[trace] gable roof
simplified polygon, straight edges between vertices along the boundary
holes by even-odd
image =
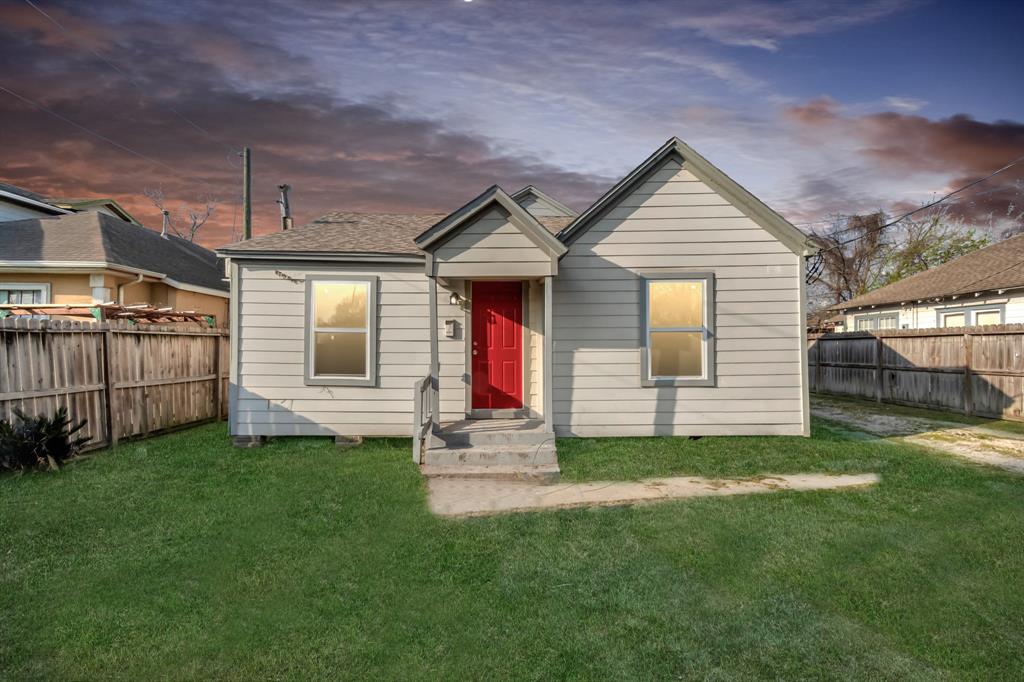
[[[812,252],[805,235],[790,223],[677,137],[673,137],[615,185],[558,234],[558,238],[568,244],[575,240],[595,223],[622,198],[653,173],[669,158],[675,158],[698,178],[729,201],[749,218],[767,231],[798,255],[806,255]]]
[[[1024,287],[1024,233],[962,256],[937,267],[916,274],[848,301],[832,306],[833,311],[860,307],[907,303],[987,291],[1020,288]]]
[[[555,213],[567,217],[576,217],[578,213],[559,201],[532,185],[527,186],[509,195],[516,203],[521,205],[528,198],[532,196],[540,203],[544,204]]]
[[[464,226],[483,213],[486,209],[495,204],[499,205],[508,212],[510,221],[520,229],[533,242],[553,256],[562,256],[568,249],[540,223],[538,219],[517,203],[503,190],[497,185],[493,185],[468,203],[422,233],[415,240],[416,246],[425,251],[430,251],[434,247],[456,233]]]
[[[229,289],[215,253],[201,246],[175,236],[162,237],[159,233],[124,221],[104,213],[92,211],[61,216],[6,222],[0,232],[0,267],[52,267],[58,263],[62,266],[121,267],[167,279],[172,286],[181,284],[224,292]]]
[[[309,224],[295,229],[270,234],[220,247],[216,250],[225,256],[258,257],[262,254],[283,254],[295,257],[306,256],[332,257],[381,255],[422,257],[423,252],[415,243],[416,237],[445,218],[447,214],[390,214],[335,211],[328,213]],[[536,220],[552,235],[569,223],[570,218],[543,217]]]
[[[46,200],[55,206],[72,211],[77,212],[107,208],[122,220],[141,226],[141,223],[137,220],[113,198],[50,198]]]

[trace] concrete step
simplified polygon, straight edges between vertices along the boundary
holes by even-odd
[[[432,447],[425,450],[423,463],[430,465],[498,465],[521,466],[557,465],[557,456],[555,442],[553,441],[537,444],[514,444],[485,445],[466,447]]]
[[[467,447],[501,445],[538,445],[548,442],[554,442],[554,434],[544,428],[544,423],[536,420],[466,420],[443,425],[440,431],[432,435],[431,444],[437,447]]]
[[[560,476],[560,469],[556,463],[547,465],[535,466],[501,465],[453,465],[425,464],[421,466],[421,472],[425,477],[514,480],[524,480],[544,484],[558,483]]]

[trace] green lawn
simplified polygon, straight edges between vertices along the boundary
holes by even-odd
[[[207,426],[97,454],[58,473],[0,478],[0,679],[288,678],[631,679],[693,678],[1020,679],[1024,674],[1024,479],[891,442],[850,440],[818,422],[814,438],[752,438],[564,440],[558,444],[566,479],[630,478],[681,473],[722,476],[813,471],[881,473],[883,482],[873,489],[682,500],[635,508],[604,508],[457,520],[440,520],[426,512],[424,485],[410,459],[408,440],[378,440],[342,453],[324,439],[281,440],[257,451],[231,449],[222,424]]]

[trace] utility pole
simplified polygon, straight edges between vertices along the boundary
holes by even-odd
[[[277,203],[280,205],[282,229],[285,231],[291,229],[293,223],[288,195],[291,186],[287,184],[283,184],[278,186],[281,196]]]
[[[252,238],[252,205],[251,182],[251,148],[245,147],[242,154],[243,158],[243,240],[248,240]]]

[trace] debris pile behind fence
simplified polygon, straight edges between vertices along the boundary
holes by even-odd
[[[835,333],[808,336],[810,391],[872,399],[883,402],[962,412],[969,415],[1024,421],[1024,324],[977,327]]]
[[[10,419],[16,406],[29,415],[52,414],[59,406],[66,406],[73,421],[88,419],[88,424],[82,433],[90,438],[87,448],[102,447],[122,439],[152,434],[187,424],[219,419],[226,415],[229,346],[227,329],[205,327],[196,323],[167,325],[132,324],[126,321],[90,323],[66,320],[46,320],[12,317],[0,322],[0,418]]]

